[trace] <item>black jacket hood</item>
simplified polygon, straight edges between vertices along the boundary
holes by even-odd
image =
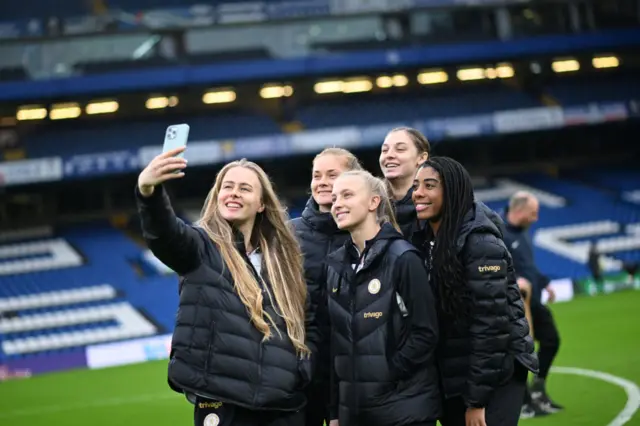
[[[475,201],[473,206],[465,215],[456,243],[458,251],[462,250],[469,235],[473,233],[489,233],[495,235],[498,239],[503,239],[504,227],[504,222],[500,216],[483,203],[479,201]]]

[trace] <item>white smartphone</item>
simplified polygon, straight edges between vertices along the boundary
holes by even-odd
[[[163,148],[163,153],[182,147],[186,147],[187,144],[190,127],[188,124],[169,125],[166,131]],[[176,156],[181,158],[184,157],[184,151]]]

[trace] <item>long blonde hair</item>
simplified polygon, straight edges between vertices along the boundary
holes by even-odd
[[[287,333],[297,351],[301,355],[307,356],[311,353],[305,342],[305,311],[307,291],[303,268],[303,257],[297,240],[287,224],[288,218],[286,210],[280,202],[266,173],[255,163],[243,159],[226,164],[219,173],[206,199],[198,225],[203,228],[219,249],[222,257],[232,276],[236,292],[246,307],[252,323],[264,336],[265,341],[272,336],[271,326],[280,333],[273,319],[263,308],[263,294],[261,288],[242,255],[236,249],[232,243],[234,239],[232,227],[222,216],[218,208],[217,199],[226,173],[232,168],[241,167],[251,170],[258,176],[262,189],[262,202],[266,209],[256,219],[252,232],[251,238],[256,241],[264,257],[264,263],[270,283],[270,289],[267,293],[268,297],[275,299],[274,308],[286,323]]]
[[[380,202],[376,211],[376,217],[379,224],[390,223],[397,231],[401,232],[395,216],[395,211],[389,195],[385,181],[372,175],[372,174],[365,170],[353,170],[351,171],[344,172],[339,176],[344,177],[353,176],[360,177],[365,183],[371,194],[380,197]]]

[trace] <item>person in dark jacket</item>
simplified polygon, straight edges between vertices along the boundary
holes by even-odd
[[[528,371],[537,372],[538,364],[511,257],[502,238],[502,219],[482,203],[475,202],[471,180],[466,170],[455,160],[445,157],[434,157],[423,164],[416,174],[413,196],[418,218],[427,221],[427,226],[414,234],[413,243],[422,249],[439,302],[441,344],[437,356],[441,374],[444,397],[444,414],[440,420],[443,426],[468,426],[517,425],[524,396]]]
[[[562,406],[551,400],[546,391],[546,379],[560,346],[559,332],[551,311],[541,300],[543,290],[548,293],[548,300],[551,304],[555,299],[555,294],[548,278],[537,267],[534,256],[534,247],[529,234],[529,227],[538,220],[539,208],[539,202],[533,194],[525,191],[517,191],[510,199],[509,204],[505,212],[505,242],[512,256],[517,276],[525,279],[531,284],[532,292],[530,307],[535,340],[539,342],[538,356],[540,361],[540,370],[534,379],[522,410],[523,418],[555,413],[562,410]]]
[[[175,215],[162,183],[184,176],[185,160],[174,156],[185,150],[181,148],[156,156],[140,174],[136,191],[144,238],[154,255],[183,277],[168,369],[168,380],[172,389],[185,395],[195,404],[194,421],[196,426],[223,425],[297,426],[304,422],[305,386],[309,383],[312,369],[310,355],[314,350],[317,337],[304,278],[302,256],[296,238],[287,223],[285,210],[278,200],[266,174],[256,164],[243,160],[228,163],[219,173],[205,203],[202,219],[194,226],[186,224]]]
[[[307,389],[306,426],[322,426],[329,423],[330,370],[329,343],[330,326],[326,310],[326,297],[323,270],[327,255],[342,246],[349,238],[349,232],[338,229],[330,211],[332,203],[331,193],[334,182],[341,173],[350,170],[363,170],[358,160],[351,152],[341,148],[327,148],[315,157],[312,170],[311,195],[301,216],[292,220],[293,225],[304,256],[304,270],[309,292],[313,294],[322,293],[322,301],[314,306],[317,321],[323,339],[318,346],[312,383]]]
[[[393,208],[384,182],[365,171],[344,172],[334,183],[332,214],[339,228],[350,232],[350,240],[341,248],[328,256],[327,265],[328,304],[331,321],[332,385],[331,426],[372,426],[435,425],[440,412],[441,401],[435,357],[438,335],[438,328],[435,301],[420,254],[401,234],[393,215]]]
[[[410,238],[414,231],[419,226],[411,196],[413,190],[412,186],[414,177],[419,165],[429,158],[431,147],[426,137],[418,130],[408,127],[400,127],[392,130],[388,133],[382,145],[379,160],[379,164],[390,190],[394,204],[396,217],[402,232],[406,238]]]

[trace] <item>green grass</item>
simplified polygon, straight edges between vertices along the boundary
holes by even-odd
[[[111,426],[116,425],[159,426],[192,425],[192,406],[181,396],[170,390],[166,383],[166,361],[161,361],[108,369],[73,371],[40,376],[0,384],[0,426]],[[584,368],[606,372],[640,384],[640,324],[638,312],[640,308],[640,292],[632,291],[605,296],[579,299],[573,302],[552,306],[561,332],[562,348],[555,364],[559,366]],[[567,407],[565,411],[545,418],[528,420],[520,423],[532,426],[606,426],[623,409],[627,397],[621,388],[595,379],[563,374],[552,374],[549,379],[549,391],[553,398]],[[640,412],[626,424],[640,426]]]

